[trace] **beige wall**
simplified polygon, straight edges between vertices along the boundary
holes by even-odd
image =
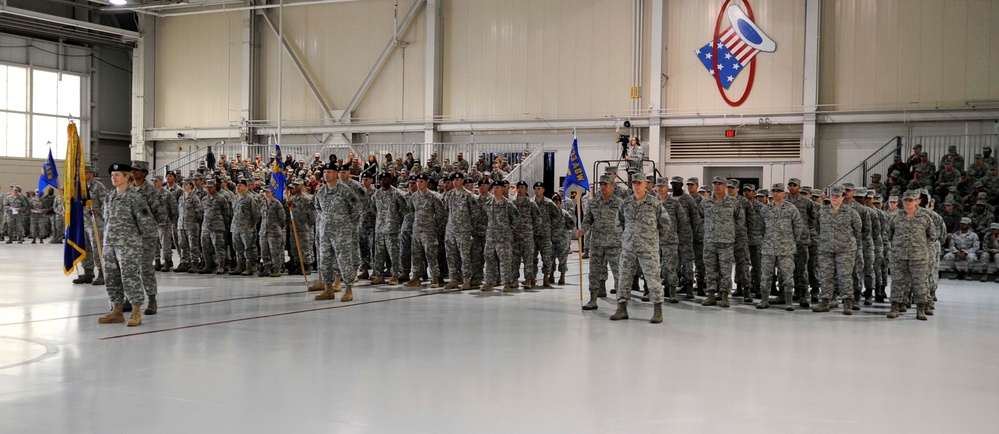
[[[0,175],[0,189],[5,192],[9,192],[11,184],[17,184],[21,186],[22,192],[33,191],[37,188],[39,176],[41,172],[41,168],[45,160],[41,159],[23,158],[0,157],[0,168],[2,168],[2,175]],[[63,182],[63,160],[55,160],[60,176],[59,181]]]
[[[711,40],[718,15],[724,1],[674,0],[667,2],[667,64],[666,107],[670,113],[686,114],[759,113],[800,111],[802,101],[805,9],[803,0],[755,0],[750,3],[758,26],[776,42],[776,50],[772,53],[759,53],[756,57],[756,75],[753,88],[747,100],[737,108],[730,107],[719,94],[714,80],[693,53]],[[749,71],[742,71],[727,92],[731,100],[742,95],[749,77]],[[726,27],[724,20],[721,31]]]
[[[393,35],[393,2],[384,0],[286,8],[284,12],[284,33],[298,48],[303,60],[316,79],[319,90],[333,110],[341,110],[347,106]],[[421,9],[408,30],[400,39],[410,44],[405,51],[405,78],[401,50],[395,50],[367,94],[355,111],[354,118],[361,120],[402,120],[423,119],[423,109],[425,66],[425,9]],[[288,55],[283,59],[283,119],[292,123],[306,121],[316,124],[323,119],[322,109]],[[275,121],[278,116],[278,39],[261,19],[260,84],[259,117]],[[403,19],[413,2],[404,0],[399,3],[399,22]],[[278,14],[272,9],[269,15],[277,26]],[[403,98],[403,82],[405,82],[405,98]],[[405,99],[405,110],[401,107]]]
[[[445,2],[445,20],[444,115],[456,119],[562,117],[585,114],[625,113],[630,107],[629,90],[631,83],[631,3],[618,0],[583,0],[573,1],[551,0],[453,0]]]
[[[995,27],[999,20],[999,2],[987,0],[824,0],[822,15],[820,103],[837,110],[964,108],[967,99],[999,99],[999,63],[995,60],[999,49],[999,33]]]
[[[164,18],[157,19],[155,83],[155,127],[197,127],[222,126],[239,121],[239,111],[241,106],[242,24],[242,13],[235,12]]]

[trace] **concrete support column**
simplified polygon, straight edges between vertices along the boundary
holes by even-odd
[[[132,53],[132,125],[131,132],[132,140],[130,153],[133,160],[144,160],[154,165],[152,159],[154,155],[153,142],[146,142],[144,138],[144,130],[154,126],[155,54],[156,23],[155,17],[145,14],[137,14],[138,27],[143,36]]]
[[[821,26],[821,0],[806,0],[806,10],[804,62],[803,99],[802,168],[802,182],[811,185],[815,185],[817,168],[816,163],[817,128],[816,113],[818,108],[820,44]]]
[[[649,128],[648,143],[649,147],[648,158],[656,163],[657,167],[662,167],[664,162],[663,156],[665,144],[663,130],[661,123],[661,112],[665,104],[662,82],[663,72],[665,68],[665,0],[651,0],[651,15],[649,90]]]
[[[442,95],[443,79],[442,75],[443,63],[443,0],[427,0],[426,9],[426,61],[425,104],[424,115],[425,119],[424,132],[424,157],[428,158],[433,149],[429,144],[441,141],[437,127],[442,111]]]
[[[243,60],[241,71],[241,98],[239,119],[240,127],[241,142],[245,144],[252,141],[253,132],[249,130],[247,121],[253,118],[252,109],[255,105],[255,88],[257,51],[255,47],[255,11],[243,11],[242,43],[241,48]]]

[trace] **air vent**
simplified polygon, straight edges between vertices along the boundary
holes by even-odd
[[[669,147],[669,160],[704,161],[733,160],[768,161],[801,160],[801,147],[799,138],[783,138],[781,139],[731,141],[671,141]]]

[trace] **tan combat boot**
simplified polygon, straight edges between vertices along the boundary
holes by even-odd
[[[656,324],[664,322],[663,321],[662,303],[655,303],[654,308],[654,316],[650,319],[650,323]]]
[[[98,323],[101,324],[120,323],[124,323],[125,319],[123,313],[121,304],[115,304],[111,312],[106,315],[102,316],[98,318]]]
[[[403,284],[404,287],[421,287],[422,285],[421,279],[414,276],[414,277],[410,279]]]
[[[141,325],[142,321],[141,320],[141,304],[133,303],[132,308],[131,316],[127,322],[127,327],[133,327]]]
[[[494,287],[492,283],[488,282],[482,285],[481,284],[480,292],[489,292],[493,291]]]
[[[341,290],[342,281],[341,277],[335,277],[334,282],[332,285],[332,291],[335,292],[340,292]]]
[[[564,285],[565,283],[565,274],[564,272],[560,272],[560,276],[557,283],[559,284],[557,285]]]
[[[317,282],[309,286],[308,289],[309,292],[319,291],[323,291],[324,290],[326,286],[322,281],[320,278]]]
[[[375,276],[371,278],[371,283],[372,285],[379,284],[383,284],[386,282],[385,281],[384,277],[380,276]]]
[[[590,291],[590,300],[582,308],[582,310],[594,310],[598,309],[597,301],[599,297],[597,291]]]
[[[625,320],[629,318],[627,310],[627,302],[619,302],[617,309],[615,313],[611,315],[609,319],[612,321]]]
[[[332,285],[327,284],[324,289],[322,293],[316,295],[314,299],[317,301],[331,300],[335,300],[335,292]]]
[[[397,285],[400,283],[399,278],[399,276],[393,276],[389,282],[389,285]]]
[[[445,286],[444,289],[449,289],[447,290],[453,289],[457,289],[459,286],[458,279],[452,278],[451,278]]]
[[[341,297],[341,302],[349,302],[353,300],[352,287],[347,285],[344,293]]]
[[[899,313],[899,303],[895,302],[891,302],[891,307],[890,311],[887,315],[887,318],[892,319],[897,318]]]
[[[463,279],[462,287],[460,287],[464,290],[472,289],[471,288],[471,280],[468,278],[464,278],[466,279]]]
[[[542,288],[554,288],[551,284],[551,279],[550,275],[546,274],[545,274],[543,278]]]
[[[701,304],[703,306],[716,306],[717,304],[717,300],[716,295],[713,293],[707,297]]]

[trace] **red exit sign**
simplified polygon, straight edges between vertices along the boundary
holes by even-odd
[[[725,130],[724,135],[725,133],[725,137],[730,138],[737,136],[736,135],[736,130],[732,129],[728,129],[730,130]]]

